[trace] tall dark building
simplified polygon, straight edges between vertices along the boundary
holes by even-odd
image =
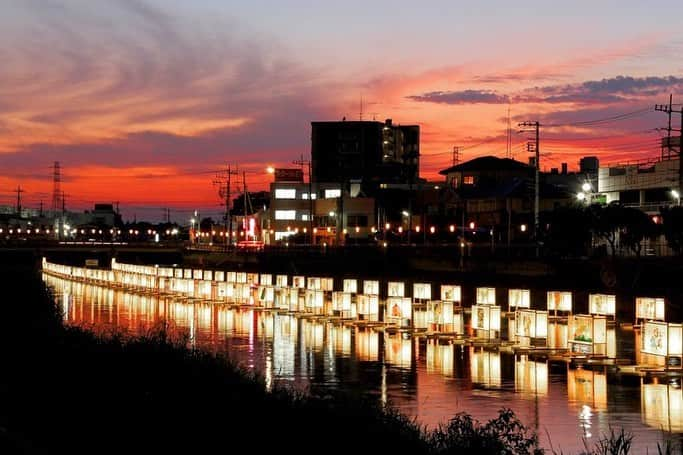
[[[383,123],[374,121],[350,121],[312,122],[312,176],[314,182],[340,182],[346,184],[352,180],[360,180],[364,190],[371,192],[382,184],[406,184],[417,183],[419,176],[419,125],[394,125],[390,118]]]

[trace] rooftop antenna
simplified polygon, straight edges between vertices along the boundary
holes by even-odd
[[[363,98],[361,94],[360,96],[360,105],[359,116],[359,120],[362,121],[363,119]]]

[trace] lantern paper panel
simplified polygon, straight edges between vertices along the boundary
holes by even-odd
[[[324,291],[328,292],[332,292],[334,289],[334,279],[332,278],[327,277],[325,278],[321,278],[321,289]]]
[[[413,283],[413,299],[427,300],[431,299],[431,284],[425,283]]]
[[[553,291],[547,291],[547,309],[550,311],[555,311],[572,312],[572,296],[571,292]]]
[[[476,290],[476,304],[481,305],[495,305],[496,301],[496,293],[495,288],[479,287]]]
[[[509,311],[515,311],[512,309],[521,308],[530,308],[530,290],[526,289],[509,289],[508,293],[508,297]]]
[[[186,279],[192,279],[192,269],[183,269],[183,278]]]
[[[387,293],[388,297],[405,297],[405,283],[401,282],[388,282],[388,291]]]
[[[359,316],[361,316],[365,319],[375,321],[378,319],[379,307],[379,300],[377,295],[368,295],[362,294],[358,296],[358,309],[357,309]]]
[[[546,311],[524,310],[518,310],[515,315],[516,337],[537,338],[547,338],[548,334],[548,315]]]
[[[237,281],[237,272],[232,271],[228,271],[227,274],[226,281],[232,283],[236,283]]]
[[[307,282],[307,289],[312,290],[320,290],[321,288],[321,278],[317,277],[308,277]]]
[[[500,307],[491,305],[472,305],[472,319],[471,321],[473,329],[491,331],[499,331],[501,322],[500,323],[501,316]]]
[[[261,274],[260,277],[260,284],[263,285],[268,286],[272,286],[273,284],[272,275],[270,274]]]
[[[276,278],[276,286],[281,287],[288,287],[288,276],[286,275],[277,275]]]
[[[379,295],[379,281],[373,280],[364,280],[363,285],[363,293],[367,295]]]
[[[636,300],[636,319],[647,320],[652,320],[665,321],[665,302],[664,298],[637,297]]]
[[[616,310],[616,295],[596,294],[589,294],[589,313],[595,315],[605,315],[614,317]]]
[[[387,310],[387,318],[395,321],[412,318],[412,303],[410,298],[400,297],[391,297],[386,300]]]
[[[441,285],[440,294],[442,301],[447,302],[454,302],[461,303],[461,286],[455,285]]]
[[[243,272],[237,272],[236,275],[236,282],[242,284],[248,283],[247,282],[247,273]]]
[[[349,293],[357,293],[358,291],[358,280],[354,279],[344,279],[343,282],[343,291]]]
[[[294,276],[292,279],[292,287],[296,288],[303,289],[306,287],[306,280],[304,276]]]

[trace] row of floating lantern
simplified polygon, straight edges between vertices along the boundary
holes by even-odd
[[[341,291],[334,291],[334,278],[263,274],[233,271],[216,271],[200,269],[127,264],[112,260],[111,270],[83,268],[50,263],[44,260],[44,270],[60,275],[127,287],[180,294],[195,298],[238,303],[297,313],[318,315],[372,323],[383,323],[406,329],[461,336],[466,335],[465,318],[460,285],[441,285],[439,300],[432,299],[432,283],[412,283],[412,298],[406,296],[406,282],[388,281],[384,306],[380,302],[380,282],[376,280],[343,279]],[[547,291],[546,310],[532,310],[529,289],[508,289],[508,310],[510,318],[508,337],[517,347],[529,348],[568,349],[572,354],[581,355],[616,357],[615,330],[608,330],[608,324],[616,319],[616,299],[614,295],[594,294],[589,295],[589,314],[572,314],[572,293],[564,291]],[[642,351],[644,364],[673,367],[680,367],[683,348],[681,324],[664,322],[664,302],[662,298],[638,297],[636,301],[636,324],[642,327]],[[472,305],[470,322],[472,338],[494,343],[501,341],[503,312],[496,302],[496,289],[491,287],[478,287],[476,291],[476,303]]]

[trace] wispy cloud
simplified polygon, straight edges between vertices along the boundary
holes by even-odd
[[[572,84],[550,85],[530,88],[520,91],[507,94],[503,94],[492,90],[470,89],[459,91],[437,91],[416,95],[411,95],[406,98],[414,101],[457,105],[466,104],[538,103],[549,103],[553,104],[566,103],[585,105],[607,104],[631,102],[647,97],[651,97],[672,91],[680,91],[683,87],[683,77],[672,76],[655,76],[643,77],[621,76]]]
[[[493,91],[487,90],[473,90],[470,89],[462,91],[440,91],[430,92],[420,95],[414,95],[406,97],[414,101],[448,104],[476,104],[480,103],[491,104],[501,104],[510,102],[508,95],[501,95]]]

